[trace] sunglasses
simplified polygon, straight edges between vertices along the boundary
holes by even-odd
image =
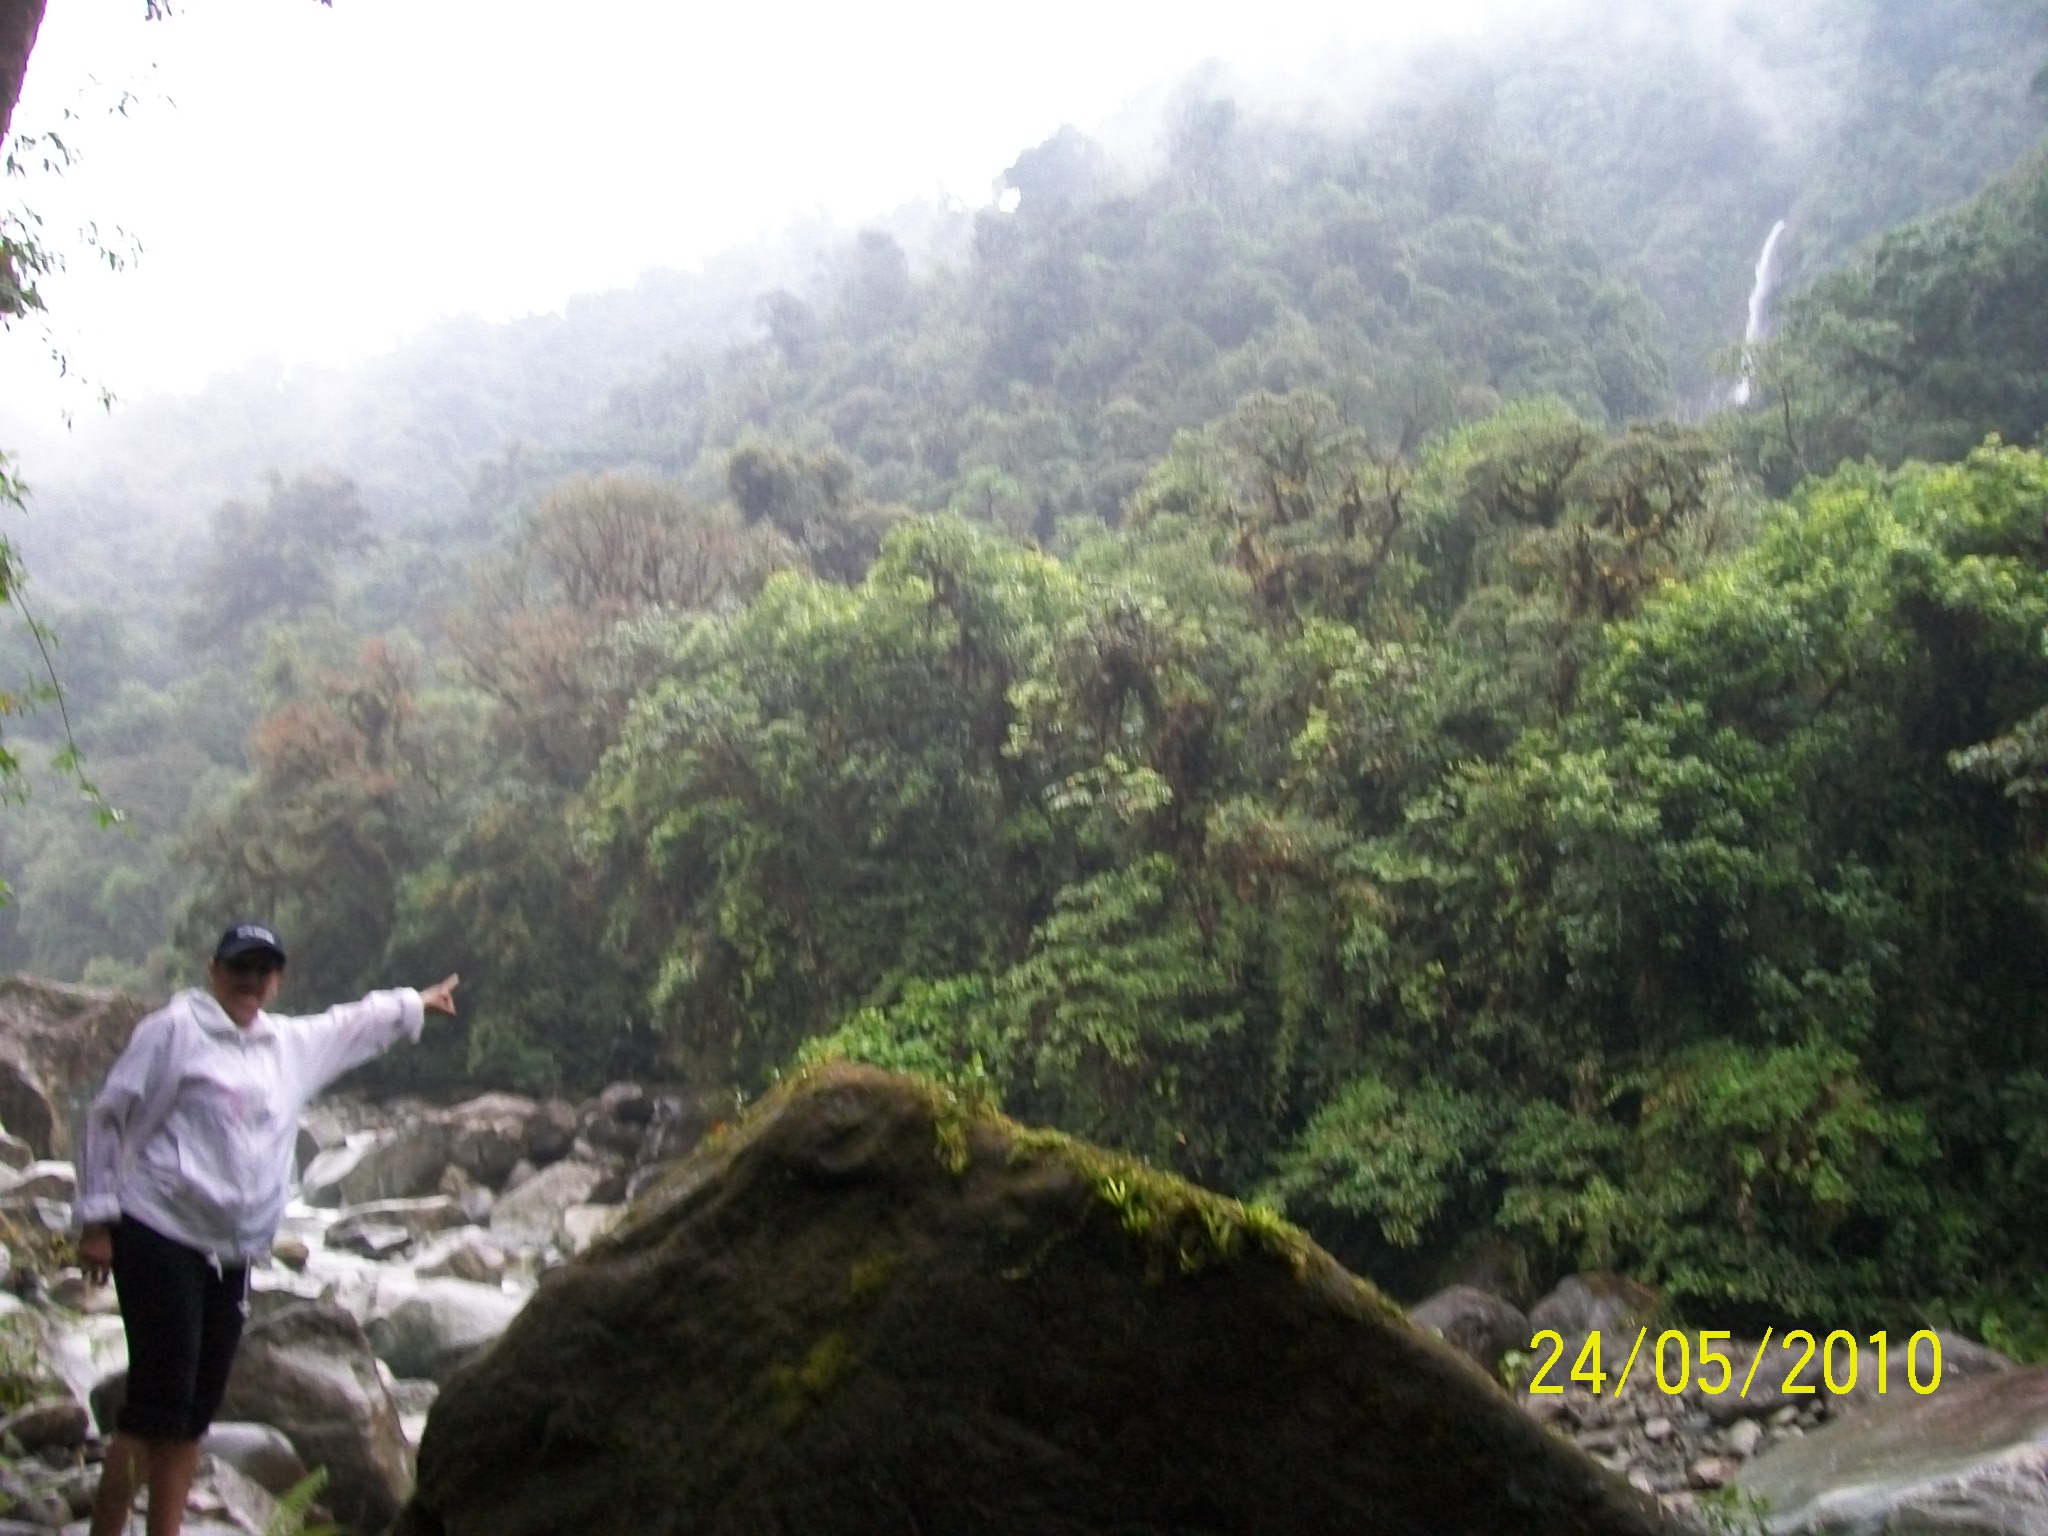
[[[233,974],[246,977],[266,975],[283,970],[282,964],[270,956],[246,956],[225,962],[226,969]]]

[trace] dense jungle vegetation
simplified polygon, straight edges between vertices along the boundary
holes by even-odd
[[[1481,1265],[1539,1282],[1569,1267],[1624,1267],[1704,1317],[1838,1326],[1934,1317],[2033,1353],[2048,1345],[2048,992],[2041,987],[2048,863],[2048,163],[2040,153],[2048,11],[2021,0],[1812,0],[1650,25],[1629,5],[1423,58],[1348,115],[1282,116],[1190,81],[1143,167],[1066,128],[1006,170],[1007,210],[914,209],[849,237],[825,232],[512,327],[452,326],[361,375],[223,379],[189,402],[141,402],[97,438],[92,463],[41,482],[24,538],[90,772],[129,823],[110,834],[47,793],[0,818],[0,962],[155,992],[230,912],[273,914],[292,942],[298,1004],[453,965],[465,974],[465,1020],[383,1067],[387,1088],[586,1087],[628,1072],[753,1091],[796,1062],[835,1052],[927,1072],[1287,1212],[1400,1294]],[[1751,403],[1726,409],[1758,248],[1788,220],[1780,332],[1754,352]]]

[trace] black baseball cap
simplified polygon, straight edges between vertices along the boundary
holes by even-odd
[[[214,961],[228,964],[258,956],[268,957],[278,967],[285,965],[286,953],[283,943],[274,930],[266,925],[253,922],[243,922],[230,927],[221,936],[214,953]]]

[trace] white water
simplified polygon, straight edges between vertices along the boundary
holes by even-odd
[[[1766,318],[1766,305],[1771,292],[1773,261],[1776,245],[1787,227],[1785,219],[1778,219],[1770,230],[1755,267],[1754,282],[1749,298],[1742,359],[1742,377],[1729,394],[1731,402],[1739,406],[1746,405],[1750,400],[1753,363],[1750,348],[1763,337]]]

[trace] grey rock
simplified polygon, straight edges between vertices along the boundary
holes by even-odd
[[[255,1268],[250,1273],[251,1321],[261,1320],[298,1306],[321,1302],[327,1295],[328,1287],[313,1277],[281,1268]]]
[[[307,1169],[301,1181],[302,1195],[309,1204],[357,1206],[375,1201],[433,1195],[448,1162],[452,1133],[448,1125],[438,1120],[420,1119],[322,1153]]]
[[[1133,1531],[1578,1531],[1647,1536],[1670,1528],[1648,1498],[1597,1473],[1478,1372],[1304,1240],[1289,1262],[1258,1254],[1154,1282],[1074,1153],[1023,1138],[991,1115],[964,1127],[974,1167],[964,1178],[933,1157],[935,1110],[928,1086],[840,1065],[804,1075],[769,1099],[741,1133],[638,1204],[625,1231],[560,1268],[499,1340],[447,1383],[421,1445],[421,1486],[393,1534],[608,1531],[637,1519],[684,1530],[870,1532],[918,1527],[1020,1536],[1114,1524]],[[879,1229],[909,1261],[868,1267]],[[1101,1436],[1129,1430],[1147,1441],[1105,1451]],[[1048,1255],[1021,1281],[1014,1266]]]
[[[33,1529],[42,1528],[46,1535],[48,1529],[62,1527],[72,1519],[72,1512],[68,1500],[48,1486],[40,1486],[23,1476],[20,1469],[0,1466],[0,1506],[5,1508],[9,1516]]]
[[[399,1228],[410,1241],[463,1226],[465,1219],[460,1203],[444,1194],[437,1193],[427,1197],[375,1201],[352,1207],[326,1229],[327,1246],[350,1248],[353,1235],[362,1230]]]
[[[1773,1536],[1873,1536],[1900,1531],[1932,1536],[2039,1536],[2048,1531],[2048,1366],[1998,1373],[1854,1413],[1796,1440],[1789,1440],[1749,1463],[1733,1481],[1737,1491],[1767,1502]]]
[[[1922,1381],[1932,1380],[1935,1366],[1934,1345],[1939,1344],[1939,1380],[1944,1388],[2011,1371],[2016,1365],[2009,1357],[1963,1335],[1946,1330],[1926,1330],[1920,1335],[1888,1336],[1883,1356],[1866,1337],[1857,1344],[1854,1387],[1846,1393],[1824,1392],[1818,1405],[1830,1417],[1880,1406],[1893,1399],[1913,1396],[1910,1373],[1917,1368]],[[1808,1371],[1808,1379],[1819,1380],[1819,1363]],[[1836,1368],[1839,1383],[1842,1366]]]
[[[278,1237],[272,1244],[272,1256],[287,1269],[297,1273],[303,1273],[310,1259],[311,1253],[310,1246],[303,1238],[292,1234],[285,1234]]]
[[[99,1474],[98,1465],[76,1463],[67,1467],[48,1483],[48,1490],[53,1496],[62,1500],[75,1518],[89,1514],[96,1493]]]
[[[446,1117],[451,1127],[450,1164],[486,1187],[498,1187],[521,1159],[528,1156],[532,1130],[541,1113],[536,1102],[510,1095],[489,1095],[449,1110]]]
[[[222,1417],[271,1424],[286,1434],[307,1464],[327,1467],[330,1479],[323,1499],[339,1521],[362,1529],[380,1530],[391,1521],[412,1486],[412,1453],[366,1337],[352,1317],[328,1305],[301,1305],[253,1323],[245,1333],[222,1408]]]
[[[50,983],[17,975],[0,979],[0,1124],[30,1147],[37,1158],[68,1158],[75,1155],[73,1107],[85,1085],[97,1085],[125,1046],[148,1005],[116,991]]]
[[[527,1157],[539,1166],[545,1166],[568,1155],[576,1134],[577,1116],[574,1107],[561,1099],[541,1101],[538,1114],[528,1127]]]
[[[627,1080],[608,1085],[598,1096],[597,1105],[602,1112],[624,1125],[635,1127],[645,1127],[654,1119],[657,1103],[642,1085]]]
[[[72,1206],[68,1201],[56,1200],[37,1195],[0,1194],[0,1212],[12,1216],[19,1222],[35,1226],[51,1234],[68,1237],[72,1227]]]
[[[68,1396],[41,1398],[0,1418],[0,1436],[12,1436],[27,1452],[34,1454],[53,1447],[68,1452],[85,1444],[91,1427],[87,1409]]]
[[[89,1284],[79,1270],[66,1268],[49,1286],[47,1295],[50,1302],[74,1312],[89,1314],[110,1314],[118,1312],[118,1299],[112,1286]],[[6,1267],[7,1259],[0,1255],[0,1270]]]
[[[399,1377],[445,1382],[454,1370],[500,1336],[525,1304],[523,1298],[511,1296],[496,1288],[453,1278],[420,1280],[413,1291],[378,1309],[365,1328],[377,1356]]]
[[[490,1230],[502,1240],[542,1248],[558,1240],[563,1214],[572,1206],[587,1203],[611,1170],[578,1158],[552,1164],[498,1198],[490,1214]]]
[[[359,1221],[351,1224],[339,1232],[329,1232],[326,1246],[335,1251],[351,1253],[374,1260],[389,1260],[401,1254],[414,1244],[414,1234],[404,1226],[370,1221]]]
[[[1508,1350],[1528,1350],[1533,1331],[1525,1314],[1501,1298],[1469,1286],[1452,1286],[1433,1295],[1409,1311],[1410,1319],[1416,1326],[1437,1333],[1445,1342],[1491,1372]]]
[[[397,1378],[391,1384],[392,1395],[402,1415],[423,1417],[430,1411],[440,1392],[439,1384],[429,1380],[406,1378]]]
[[[578,1141],[599,1151],[630,1158],[639,1151],[643,1138],[643,1129],[637,1125],[629,1125],[603,1110],[584,1116]]]
[[[585,1251],[616,1224],[627,1208],[621,1204],[585,1203],[569,1207],[563,1212],[559,1228],[562,1243],[567,1252],[574,1255]]]
[[[227,1420],[213,1424],[202,1442],[202,1451],[231,1466],[272,1495],[280,1497],[289,1492],[308,1475],[308,1469],[286,1434],[271,1425]]]
[[[495,1286],[504,1278],[508,1259],[503,1249],[478,1228],[468,1227],[431,1239],[416,1256],[414,1271],[420,1278],[449,1278]]]
[[[1654,1322],[1661,1304],[1657,1294],[1649,1288],[1619,1275],[1594,1272],[1567,1277],[1531,1309],[1528,1315],[1532,1330],[1555,1330],[1568,1341],[1599,1330],[1610,1350],[1615,1341],[1604,1336],[1626,1333],[1632,1337],[1638,1328]]]
[[[1737,1459],[1730,1457],[1709,1457],[1695,1459],[1687,1469],[1692,1487],[1699,1489],[1715,1489],[1726,1485],[1737,1473],[1741,1464]]]
[[[44,1159],[31,1162],[10,1174],[0,1176],[0,1194],[12,1197],[37,1197],[69,1204],[75,1201],[77,1181],[76,1169],[71,1162],[52,1159]]]

